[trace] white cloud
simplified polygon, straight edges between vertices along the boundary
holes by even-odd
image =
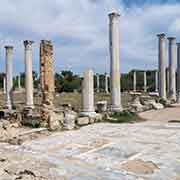
[[[0,34],[1,46],[9,43],[14,45],[16,49],[14,56],[15,56],[15,61],[19,62],[23,62],[23,49],[22,41],[25,39],[31,39],[36,41],[34,48],[34,66],[38,71],[38,41],[43,38],[48,39],[52,39],[55,46],[55,54],[56,70],[60,71],[64,68],[70,67],[73,71],[80,72],[89,67],[97,71],[101,72],[105,71],[105,64],[109,64],[108,59],[108,13],[114,10],[118,10],[122,14],[121,19],[121,70],[124,72],[133,68],[144,68],[149,69],[154,68],[157,64],[157,41],[156,34],[163,31],[169,35],[178,35],[180,28],[179,22],[180,20],[180,11],[179,13],[180,4],[168,5],[150,5],[142,7],[132,7],[128,9],[120,2],[117,0],[80,0],[76,1],[72,0],[33,0],[29,1],[19,0],[2,0],[0,8],[0,24],[1,30]],[[16,68],[16,71],[23,71],[24,64],[22,63]],[[1,53],[1,59],[5,57]]]

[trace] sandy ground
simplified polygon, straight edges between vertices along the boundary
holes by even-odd
[[[0,144],[0,180],[16,180],[20,179],[27,180],[59,180],[63,179],[72,180],[176,180],[180,179],[180,142],[179,138],[180,134],[180,123],[168,123],[169,120],[177,120],[180,116],[179,107],[175,107],[173,108],[169,108],[159,111],[152,111],[141,113],[140,116],[149,120],[144,122],[132,124],[121,124],[99,123],[83,127],[78,130],[52,133],[50,136],[43,136],[33,140],[26,141],[20,146],[14,146],[9,144],[3,143]]]

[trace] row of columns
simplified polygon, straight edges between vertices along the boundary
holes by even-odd
[[[136,89],[137,85],[136,71],[133,71],[133,91],[136,92],[137,88]],[[145,70],[143,73],[144,83],[143,89],[144,87],[144,92],[147,92],[147,74]],[[155,92],[158,92],[158,73],[159,72],[155,71]]]
[[[25,49],[24,53],[25,67],[25,80],[26,98],[26,108],[32,108],[34,107],[33,98],[33,85],[32,66],[32,43],[34,42],[26,40],[25,42],[24,40],[24,45]],[[6,67],[6,79],[3,80],[4,84],[4,85],[6,88],[6,101],[5,108],[10,109],[12,109],[13,102],[12,98],[13,84],[13,47],[11,46],[5,46],[6,56],[5,55]],[[20,82],[20,78],[18,78],[18,84],[19,88],[21,87]]]
[[[105,79],[105,87],[104,92],[108,94],[109,92],[109,84],[108,86],[109,83],[108,82],[109,76],[106,72],[104,77]],[[100,91],[100,79],[99,74],[96,74],[96,92],[99,93]]]
[[[158,34],[159,42],[159,93],[160,97],[164,99],[175,100],[179,99],[180,89],[180,65],[180,54],[179,56],[180,50],[180,43],[177,43],[176,45],[176,39],[173,37],[166,38],[168,39],[168,49],[169,59],[168,57],[169,62],[169,66],[167,70],[167,78],[166,75],[166,57],[165,38],[165,34]],[[175,65],[177,59],[177,72],[178,76],[177,83],[178,81],[177,90],[177,95],[176,92],[176,69]],[[177,57],[176,54],[176,47],[177,49]],[[168,90],[166,87],[166,84],[168,86]],[[166,88],[167,89],[167,93],[166,90]],[[167,83],[166,82],[167,79]]]

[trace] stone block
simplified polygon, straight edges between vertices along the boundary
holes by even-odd
[[[63,129],[70,130],[74,129],[75,127],[75,122],[77,117],[77,113],[73,111],[68,111],[70,110],[66,111],[65,110],[64,114]]]
[[[103,120],[103,114],[97,113],[95,118],[95,122],[102,122]]]
[[[100,101],[96,103],[98,113],[99,112],[103,112],[107,111],[107,101]]]
[[[88,117],[80,117],[78,118],[77,119],[77,124],[81,126],[84,125],[88,125],[90,121],[90,118]]]

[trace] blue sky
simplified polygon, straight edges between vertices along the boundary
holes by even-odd
[[[164,32],[167,36],[175,36],[180,42],[180,1],[174,0],[76,0],[33,0],[29,1],[23,0],[1,0],[0,13],[0,63],[1,61],[0,71],[4,71],[5,59],[5,53],[4,46],[9,44],[14,46],[14,74],[24,71],[24,53],[23,40],[29,39],[35,41],[33,48],[33,69],[39,71],[39,44],[41,39],[45,39],[52,40],[54,47],[54,65],[57,72],[66,69],[70,69],[75,72],[80,74],[85,70],[90,68],[99,73],[109,72],[109,58],[108,35],[108,12],[117,11],[121,14],[120,23],[120,41],[121,47],[120,52],[121,72],[126,72],[134,68],[145,69],[153,69],[157,67],[157,33]]]

